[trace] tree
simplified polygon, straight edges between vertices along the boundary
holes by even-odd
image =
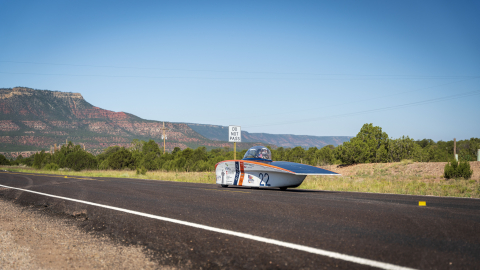
[[[415,145],[416,145],[414,140],[408,137],[402,136],[401,138],[395,139],[390,139],[388,143],[389,157],[389,161],[395,162],[399,162],[403,159],[413,159],[414,155]]]
[[[386,149],[385,145],[382,144],[377,150],[376,153],[376,160],[374,160],[378,163],[385,163],[389,162],[389,158],[387,149]]]
[[[135,139],[133,139],[132,146],[128,149],[132,152],[132,156],[134,160],[134,166],[138,169],[154,170],[158,169],[158,159],[161,155],[160,149],[158,145],[154,140],[150,140],[147,142]]]
[[[272,159],[279,161],[283,161],[286,160],[285,153],[285,149],[282,147],[280,147],[275,150],[272,151]]]
[[[108,159],[109,156],[118,151],[122,149],[122,147],[118,146],[112,146],[103,150],[103,152],[97,156],[97,159],[99,164],[103,162],[104,160]]]
[[[40,153],[36,153],[34,154],[33,167],[39,169],[44,168],[42,167],[48,163],[47,156],[47,155],[43,149]]]
[[[125,168],[134,169],[135,161],[132,155],[132,153],[123,147],[118,151],[109,156],[108,161],[108,166],[113,169],[120,170]]]
[[[316,156],[317,164],[314,165],[326,165],[333,164],[335,161],[335,156],[334,151],[335,147],[332,146],[334,145],[327,145],[316,151]]]
[[[176,155],[177,153],[181,151],[182,150],[178,147],[175,147],[173,151],[172,150],[172,155]]]
[[[476,161],[477,155],[477,149],[480,149],[480,139],[478,138],[472,138],[468,140],[462,140],[458,142],[457,143],[457,152],[459,156],[459,160],[470,161]]]
[[[303,163],[305,158],[305,149],[302,147],[298,146],[296,147],[288,150],[286,154],[287,160],[292,162]]]
[[[305,159],[304,163],[314,166],[317,165],[318,162],[316,154],[317,150],[318,150],[317,147],[310,147],[309,149],[305,151]]]
[[[377,160],[384,157],[377,157],[377,153],[378,149],[383,145],[387,149],[388,137],[387,133],[383,132],[381,127],[375,126],[371,123],[369,124],[364,124],[358,134],[348,142],[346,142],[338,147],[338,158],[345,164],[361,163],[380,162]],[[381,149],[378,153],[381,154],[384,152]]]
[[[10,165],[10,162],[4,155],[0,154],[0,165]]]
[[[421,140],[418,140],[414,142],[419,145],[422,148],[424,148],[431,145],[433,145],[436,143],[431,139],[425,139]]]
[[[151,140],[147,141],[149,142],[143,142],[142,153],[144,154],[153,153],[159,156],[160,156],[161,152],[159,147],[157,143],[155,141]]]
[[[86,169],[96,169],[97,167],[97,159],[91,154],[85,151],[76,151],[67,155],[65,162],[66,163],[66,167],[70,168],[76,171],[80,171]]]

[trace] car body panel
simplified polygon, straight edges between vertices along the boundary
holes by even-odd
[[[296,187],[300,185],[306,177],[308,175],[340,175],[340,174],[313,166],[302,164],[282,161],[268,162],[261,162],[249,160],[228,160],[216,163],[216,183],[223,185],[258,187],[278,187],[282,188],[287,187]]]

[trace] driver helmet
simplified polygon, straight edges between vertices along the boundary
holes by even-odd
[[[272,155],[270,150],[264,146],[255,146],[249,149],[248,149],[243,159],[244,160],[264,161],[271,162],[272,160]]]

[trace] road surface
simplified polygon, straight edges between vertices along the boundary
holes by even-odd
[[[132,179],[63,176],[8,172],[0,172],[0,196],[27,205],[48,208],[51,213],[79,216],[79,226],[86,230],[108,235],[123,242],[143,245],[154,251],[157,260],[162,264],[193,268],[223,269],[240,268],[277,269],[369,269],[373,268],[396,269],[408,268],[423,269],[475,269],[480,267],[480,199],[470,199],[322,191],[290,189],[286,191],[274,189],[222,188],[216,185]],[[419,201],[425,201],[427,206],[419,206]]]

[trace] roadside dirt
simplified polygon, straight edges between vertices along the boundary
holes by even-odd
[[[420,176],[425,177],[427,176],[437,178],[443,178],[444,167],[447,162],[416,162],[412,163],[404,162],[397,162],[395,163],[379,163],[357,164],[346,166],[331,165],[329,166],[322,166],[322,168],[340,173],[344,176],[353,176],[359,174],[373,174],[382,170],[394,175],[400,174],[406,176]],[[473,171],[472,179],[480,179],[480,161],[471,161],[470,166]]]
[[[67,220],[48,216],[40,213],[28,207],[21,207],[12,202],[0,200],[0,269],[65,269],[69,268],[76,269],[156,269],[160,268],[155,262],[151,260],[148,252],[143,248],[136,246],[127,246],[115,243],[111,240],[83,232]]]

